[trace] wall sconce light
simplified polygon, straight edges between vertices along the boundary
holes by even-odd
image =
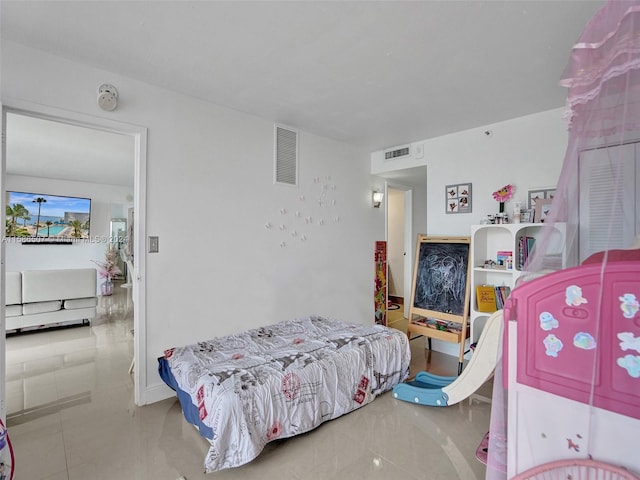
[[[375,208],[379,208],[384,198],[384,193],[376,191],[372,191],[372,199],[373,207]]]

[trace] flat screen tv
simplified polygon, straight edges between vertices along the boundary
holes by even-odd
[[[55,240],[70,239],[89,239],[90,224],[91,202],[90,198],[83,198],[34,193],[7,191],[6,206],[6,218],[5,233],[7,237],[47,239]]]

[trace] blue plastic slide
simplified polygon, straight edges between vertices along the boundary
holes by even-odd
[[[492,375],[498,360],[498,355],[503,324],[502,309],[489,316],[475,350],[468,364],[459,376],[439,376],[423,371],[418,373],[412,381],[396,385],[393,389],[393,398],[413,403],[432,406],[447,406],[455,404],[467,398],[480,388]]]

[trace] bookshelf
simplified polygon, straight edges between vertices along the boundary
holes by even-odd
[[[470,289],[471,297],[469,318],[471,343],[477,342],[487,320],[492,312],[480,310],[478,306],[478,286],[506,287],[513,289],[517,280],[523,273],[522,267],[526,257],[526,246],[524,250],[521,238],[528,239],[529,248],[540,233],[543,226],[541,223],[520,223],[518,224],[506,224],[472,225],[471,230],[471,251],[470,255],[471,271],[471,285]],[[505,257],[505,252],[512,252],[511,263],[504,261],[504,265],[497,265],[498,256]],[[554,225],[564,240],[563,225]],[[480,307],[484,310],[488,309]]]

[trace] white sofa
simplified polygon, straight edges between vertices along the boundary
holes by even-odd
[[[20,272],[6,272],[5,291],[5,308],[6,330],[20,330],[24,328],[45,326],[65,322],[90,320],[95,318],[98,299],[96,295],[97,273],[95,268],[81,269],[31,270]]]

